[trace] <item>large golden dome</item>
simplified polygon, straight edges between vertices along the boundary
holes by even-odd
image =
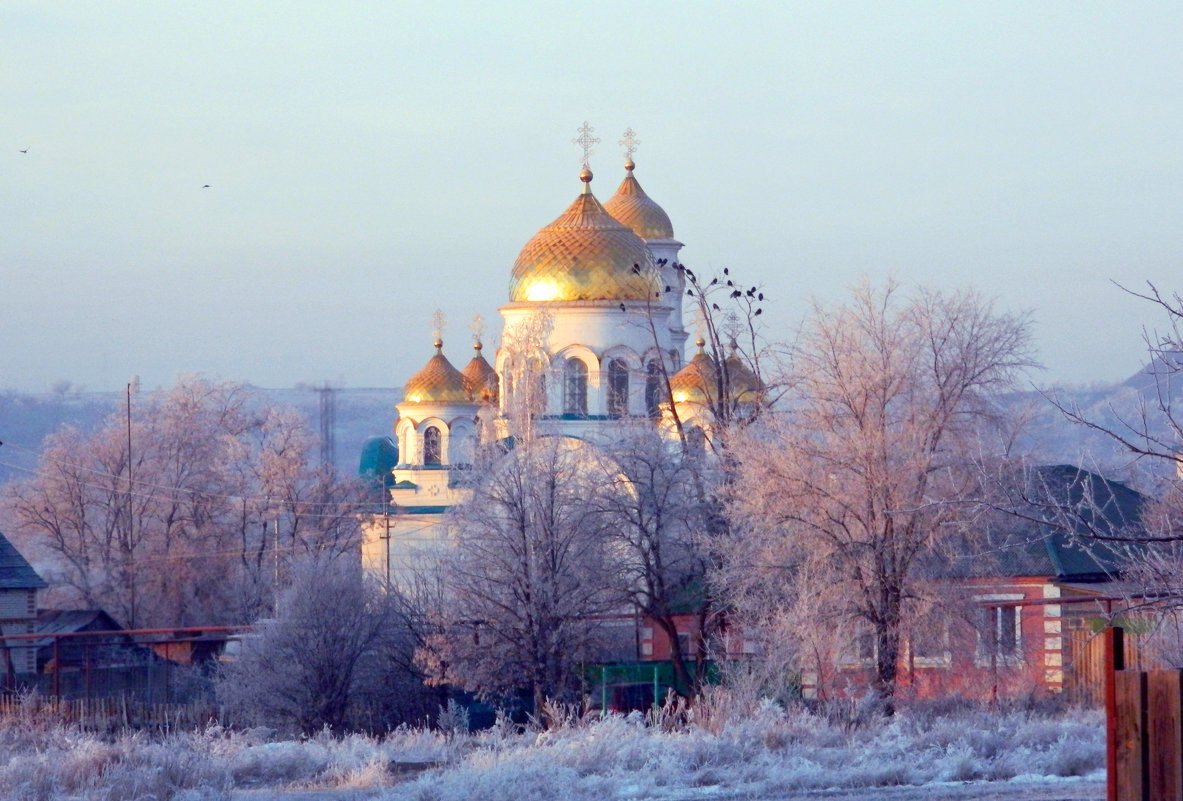
[[[674,234],[671,222],[665,211],[645,193],[633,175],[635,165],[631,159],[625,163],[626,176],[617,190],[615,195],[604,204],[604,209],[617,220],[628,227],[638,236],[645,240],[662,239],[673,239]]]
[[[448,360],[442,353],[442,340],[435,339],[436,352],[422,369],[405,384],[403,400],[410,403],[471,403],[470,397],[464,376]]]
[[[510,302],[580,301],[585,300],[642,300],[661,297],[652,255],[643,241],[629,228],[611,216],[590,192],[591,171],[586,168],[580,176],[584,183],[584,191],[559,218],[539,231],[520,252],[513,270],[510,283]]]

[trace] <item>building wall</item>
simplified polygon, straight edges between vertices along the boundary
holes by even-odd
[[[1063,606],[1055,602],[1061,590],[1044,577],[979,580],[968,583],[966,596],[959,609],[944,619],[943,647],[933,647],[932,640],[923,650],[905,638],[898,666],[897,697],[942,698],[956,695],[969,699],[986,700],[1061,693],[1064,687],[1064,644],[1062,618]],[[826,676],[816,669],[803,672],[802,683],[806,698],[842,697],[860,692],[871,686],[875,673],[874,653],[864,645],[852,643],[845,657]]]
[[[13,590],[0,590],[0,632],[7,635],[35,634],[36,608],[36,591],[31,589],[15,589]],[[36,673],[36,651],[34,647],[21,647],[21,641],[14,641],[9,651],[15,672],[19,674]],[[0,672],[7,671],[7,664],[0,660]]]

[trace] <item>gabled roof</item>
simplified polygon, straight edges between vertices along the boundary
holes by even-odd
[[[85,631],[117,631],[123,628],[102,609],[64,610],[43,609],[38,611],[36,623],[36,634],[54,634],[73,633]]]
[[[48,586],[34,570],[29,563],[9,541],[4,535],[0,532],[0,590],[9,589],[43,589]]]
[[[1045,577],[1060,583],[1068,582],[1087,583],[1114,581],[1120,578],[1123,559],[1118,550],[1131,547],[1122,543],[1117,546],[1091,535],[1137,535],[1141,530],[1141,513],[1148,498],[1123,484],[1074,466],[1056,465],[1036,468],[1023,477],[1014,508],[1018,515],[1002,514],[989,525],[982,541],[971,538],[964,542],[962,552],[946,570],[951,575],[970,577],[1004,576],[1009,577]]]

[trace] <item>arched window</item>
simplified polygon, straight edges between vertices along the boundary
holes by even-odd
[[[423,438],[423,443],[424,465],[429,466],[440,466],[442,463],[442,440],[441,433],[438,427],[430,426],[424,431]]]
[[[609,362],[608,373],[607,411],[609,416],[615,418],[628,416],[629,378],[628,368],[622,359],[614,359]]]
[[[587,387],[588,369],[584,362],[576,358],[571,358],[566,361],[564,369],[565,377],[564,384],[563,403],[564,415],[587,417]]]
[[[661,404],[664,399],[664,383],[660,364],[655,360],[650,360],[647,365],[646,373],[645,396],[646,409],[649,416],[655,418],[661,416]]]

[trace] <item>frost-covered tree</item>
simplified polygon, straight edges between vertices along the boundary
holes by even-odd
[[[327,727],[335,732],[351,729],[385,731],[401,723],[422,719],[432,708],[419,676],[409,669],[413,646],[396,594],[363,576],[356,559],[344,554],[322,553],[303,557],[294,568],[275,617],[261,622],[256,630],[242,639],[240,650],[221,666],[216,682],[218,701],[233,722],[270,726],[307,736]]]
[[[600,454],[575,439],[539,436],[518,441],[513,449],[479,469],[472,500],[454,509],[449,522],[453,533],[449,545],[438,552],[437,573],[443,606],[435,611],[438,633],[422,656],[435,682],[455,684],[485,695],[497,695],[525,687],[531,690],[536,709],[541,710],[546,699],[573,700],[577,697],[579,664],[594,659],[601,641],[603,615],[619,609],[622,598],[615,588],[608,516],[591,500],[605,481]]]
[[[730,501],[734,520],[722,579],[738,608],[758,611],[821,609],[827,617],[810,623],[853,639],[860,629],[867,632],[866,652],[873,652],[875,690],[891,708],[909,604],[921,594],[922,569],[981,496],[977,460],[992,448],[989,432],[999,413],[990,396],[1009,388],[1024,369],[1032,365],[1027,318],[997,313],[976,294],[920,291],[906,298],[891,282],[883,290],[861,285],[847,304],[831,308],[816,304],[793,354],[794,364],[783,412],[767,416],[731,444],[739,468]]]
[[[240,384],[187,377],[170,389],[143,396],[131,394],[99,429],[88,433],[67,426],[45,440],[34,477],[9,486],[4,502],[13,522],[11,533],[67,598],[62,601],[103,608],[128,627],[244,622],[268,612],[290,556],[313,550],[340,550],[355,542],[357,524],[352,490],[318,465],[306,421],[289,411],[268,405]]]
[[[625,435],[606,451],[615,468],[604,471],[605,480],[589,500],[607,516],[611,546],[618,563],[617,584],[634,608],[662,630],[671,644],[670,658],[680,692],[694,696],[705,679],[710,634],[715,630],[715,612],[707,597],[707,578],[713,563],[704,537],[714,505],[704,501],[700,491],[705,455],[689,456],[675,443],[648,429]],[[677,620],[683,616],[694,616],[698,637],[689,641],[687,652],[678,636]]]

